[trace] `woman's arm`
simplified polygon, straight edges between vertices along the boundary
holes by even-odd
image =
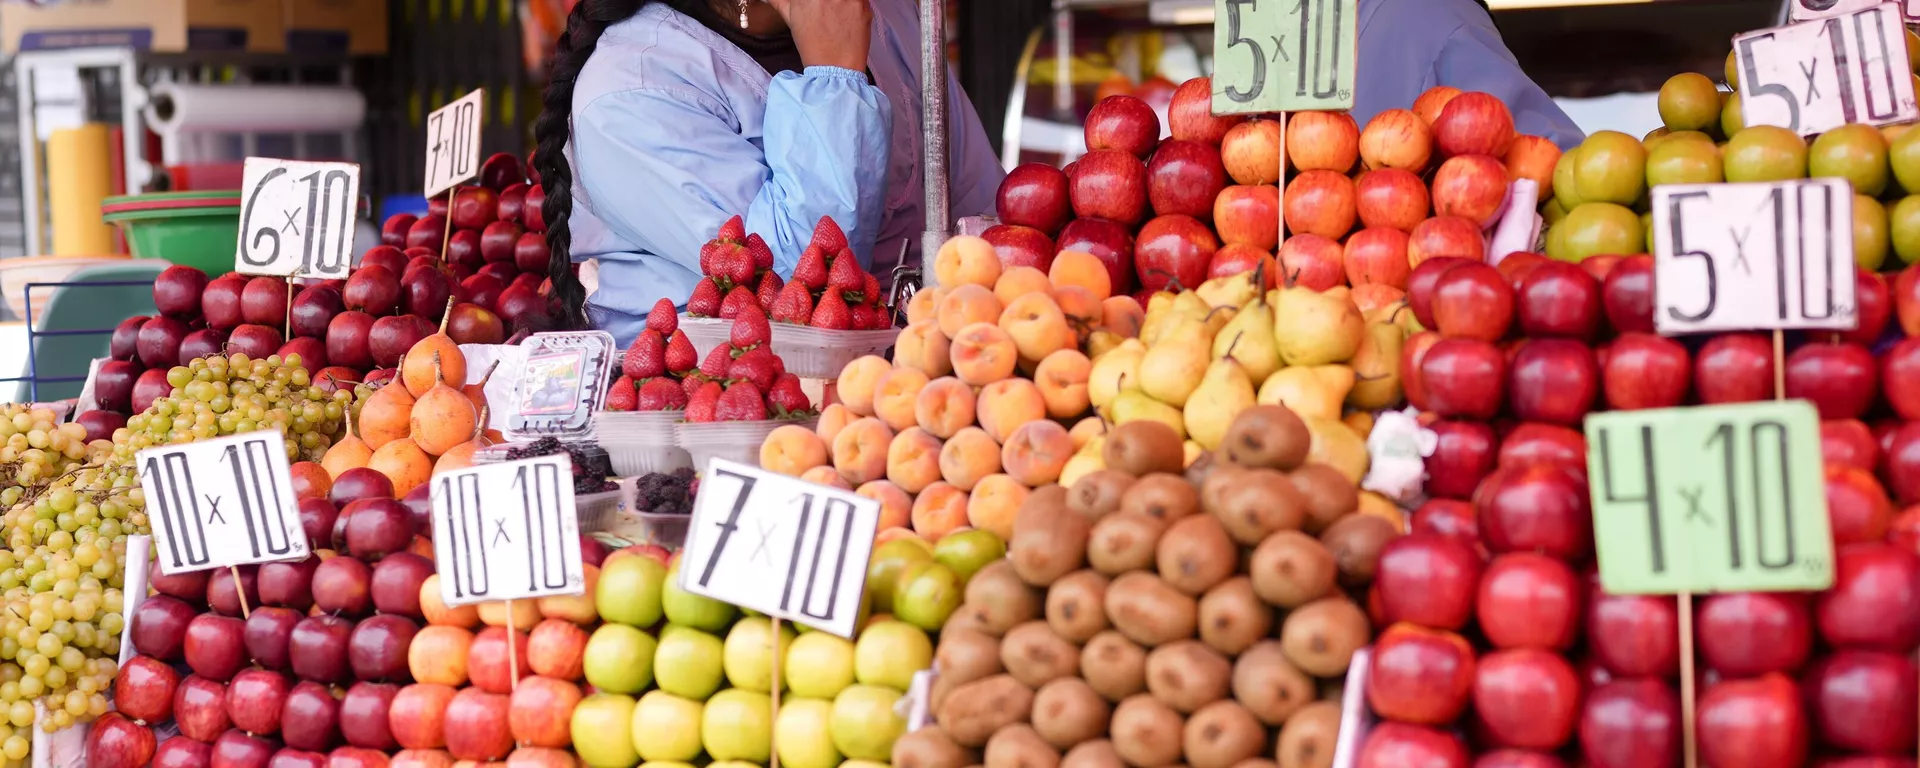
[[[950,212],[955,220],[963,217],[995,214],[998,187],[1004,175],[1000,160],[994,153],[987,133],[972,103],[949,68],[948,74],[949,138],[949,185],[952,195]]]

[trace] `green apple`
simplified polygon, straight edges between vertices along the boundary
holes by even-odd
[[[867,573],[866,592],[870,594],[872,611],[886,613],[891,611],[895,585],[901,572],[910,565],[933,560],[932,546],[918,537],[905,537],[887,542],[874,550],[870,558]]]
[[[926,632],[903,621],[878,622],[863,631],[855,645],[855,672],[858,682],[865,685],[880,685],[902,690],[909,689],[914,674],[931,666],[934,648]]]
[[[955,570],[936,562],[921,562],[910,566],[899,575],[893,598],[893,615],[900,620],[927,631],[938,631],[960,604],[965,590]]]
[[[732,604],[686,592],[678,584],[681,561],[676,559],[667,570],[661,598],[662,605],[666,618],[670,622],[713,632],[724,630],[739,613]]]
[[[881,686],[855,685],[841,692],[834,700],[829,728],[834,746],[849,759],[883,761],[890,759],[894,741],[906,731],[905,716],[895,711],[895,705],[903,695],[897,690]]]
[[[724,646],[724,670],[727,678],[733,687],[764,693],[771,691],[773,653],[772,620],[761,618],[741,618],[729,631]],[[783,624],[780,630],[780,646],[778,652],[784,654],[795,635],[789,626]]]
[[[855,645],[843,638],[822,632],[802,633],[790,643],[783,661],[782,673],[788,687],[794,696],[830,699],[855,681]]]
[[[936,561],[951,568],[959,577],[963,586],[977,572],[993,562],[1005,557],[1007,549],[1005,543],[991,531],[976,528],[950,534],[941,538],[934,546],[933,553]]]
[[[655,689],[642,696],[635,707],[630,725],[633,743],[640,757],[650,763],[657,761],[693,761],[699,757],[703,748],[700,735],[704,704]]]
[[[789,768],[834,768],[842,763],[843,757],[835,747],[829,732],[832,704],[829,700],[802,698],[783,701],[775,726],[775,744],[781,764]]]
[[[657,644],[653,637],[641,630],[631,626],[610,623],[601,625],[591,636],[583,652],[582,661],[586,680],[598,690],[614,693],[636,694],[647,688],[653,679],[653,661]]]
[[[635,700],[629,696],[607,693],[597,693],[579,702],[572,713],[570,727],[573,749],[580,759],[594,768],[630,768],[640,760],[631,739],[630,725],[635,708]]]
[[[595,606],[603,620],[639,627],[652,627],[662,616],[661,600],[662,588],[666,578],[666,567],[651,557],[623,557],[604,563],[595,592]]]
[[[716,761],[738,760],[764,764],[770,756],[772,732],[771,698],[765,693],[736,689],[717,692],[706,704],[701,725],[701,738],[707,752]]]
[[[724,645],[719,638],[696,629],[669,624],[661,632],[660,640],[653,662],[657,684],[661,690],[689,699],[704,701],[721,687],[723,680]]]

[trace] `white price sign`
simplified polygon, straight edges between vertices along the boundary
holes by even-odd
[[[1802,21],[1836,16],[1880,5],[1888,0],[1790,0],[1789,5],[1789,21]],[[1900,0],[1897,5],[1908,22],[1920,21],[1920,0]]]
[[[139,452],[136,459],[156,551],[163,573],[172,574],[254,563],[301,559],[309,555],[309,546],[299,519],[284,442],[278,430],[263,430],[181,445],[150,448]]]
[[[1738,35],[1733,40],[1744,124],[1781,126],[1807,137],[1850,123],[1883,125],[1920,119],[1905,40],[1906,31],[1899,6],[1886,3],[1851,12]]]
[[[359,165],[350,163],[296,161],[251,157],[244,162],[240,230],[235,257],[235,272],[246,274],[344,279],[351,267],[359,196]]]
[[[436,561],[443,600],[450,605],[583,593],[585,585],[570,459],[563,454],[473,467],[441,474],[431,480],[430,497]]]
[[[1655,262],[1655,322],[1658,332],[1668,335],[1731,330],[1812,329],[1848,330],[1857,326],[1852,230],[1853,191],[1844,179],[1824,178],[1784,182],[1664,185],[1652,189],[1653,247]]]
[[[481,131],[483,119],[484,89],[477,89],[430,114],[427,123],[426,154],[424,188],[426,197],[432,198],[456,185],[476,177],[480,170]]]
[[[809,483],[737,462],[714,458],[704,473],[683,550],[679,577],[681,589],[846,637],[853,637],[861,605],[866,571],[879,518],[879,503],[853,493]]]

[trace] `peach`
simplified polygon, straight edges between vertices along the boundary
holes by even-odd
[[[938,285],[951,288],[966,284],[991,288],[1001,274],[1001,263],[992,244],[980,237],[962,235],[950,239],[940,247],[936,255],[934,265],[934,276]]]
[[[1034,381],[1043,399],[1048,416],[1058,419],[1070,419],[1086,413],[1090,403],[1087,386],[1091,369],[1091,361],[1077,349],[1068,348],[1055,351],[1041,361],[1035,372]]]
[[[1015,266],[1003,272],[993,287],[993,292],[1003,305],[1011,303],[1021,296],[1031,293],[1050,293],[1053,287],[1046,274],[1036,268],[1028,266]]]
[[[1030,492],[1029,488],[1007,474],[995,474],[981,479],[969,496],[967,507],[968,522],[972,527],[989,531],[1004,540],[1011,540],[1014,518]]]
[[[1100,323],[1102,328],[1124,338],[1138,338],[1144,319],[1144,310],[1136,299],[1130,296],[1110,296],[1101,303],[1102,317]]]
[[[820,466],[809,470],[801,475],[800,479],[804,481],[849,491],[853,490],[854,486],[843,478],[832,466]]]
[[[1102,261],[1091,254],[1079,251],[1062,251],[1055,258],[1049,271],[1049,281],[1057,288],[1070,285],[1084,288],[1094,294],[1096,300],[1104,300],[1113,294],[1111,275]]]
[[[959,431],[942,446],[939,462],[942,477],[947,483],[964,491],[971,491],[983,477],[1001,472],[1001,446],[986,431],[976,427],[968,427]]]
[[[919,394],[929,381],[927,374],[915,368],[893,368],[881,376],[872,395],[874,414],[894,430],[903,430],[916,424],[915,408]]]
[[[985,385],[980,392],[977,402],[977,414],[980,425],[998,442],[1005,443],[1017,427],[1028,422],[1046,418],[1045,399],[1034,382],[1024,379],[1005,379]]]
[[[1002,447],[1001,462],[1007,474],[1028,487],[1039,487],[1056,481],[1064,465],[1075,451],[1067,429],[1052,421],[1038,420],[1020,425]]]
[[[957,337],[961,329],[972,323],[979,322],[993,323],[999,319],[1003,309],[1001,302],[988,288],[972,285],[963,285],[946,292],[939,304],[936,315],[939,329],[951,339]]]
[[[951,438],[958,431],[973,424],[975,419],[975,394],[972,388],[955,377],[947,376],[931,381],[921,389],[915,404],[915,416],[917,425],[936,437],[943,439]]]
[[[905,526],[878,529],[874,541],[875,548],[895,540],[912,538],[921,539],[919,535],[910,528]],[[869,623],[882,617],[874,616],[869,618]]]
[[[815,427],[815,431],[822,441],[830,446],[840,431],[847,425],[859,417],[843,404],[838,402],[825,405],[821,410]]]
[[[1088,442],[1097,438],[1103,438],[1107,432],[1106,422],[1098,416],[1088,416],[1077,421],[1069,431],[1069,435],[1073,442],[1076,451],[1084,449]]]
[[[1006,379],[1012,375],[1019,360],[1017,347],[1007,332],[990,322],[976,322],[961,329],[959,333],[953,336],[952,357],[955,373],[959,379],[969,385],[980,386]]]
[[[918,493],[941,478],[939,459],[943,447],[941,441],[918,427],[910,427],[894,436],[887,451],[887,479],[908,493]]]
[[[968,496],[966,492],[944,482],[935,482],[927,487],[917,496],[911,514],[912,526],[916,533],[928,540],[936,542],[941,538],[968,524],[967,509]]]
[[[1008,304],[998,318],[998,324],[1014,341],[1016,349],[1023,360],[1038,361],[1055,351],[1075,343],[1076,338],[1059,305],[1047,294],[1029,293]]]
[[[826,465],[829,460],[827,445],[815,432],[803,426],[791,424],[777,427],[760,446],[759,467],[784,475],[796,477],[813,468]]]
[[[858,416],[873,416],[873,396],[880,378],[894,367],[883,357],[878,355],[866,355],[849,362],[843,369],[835,383],[840,402]]]
[[[880,502],[880,511],[878,525],[879,530],[904,527],[910,524],[910,516],[913,499],[907,492],[888,480],[875,480],[861,485],[855,492],[861,496]]]
[[[1074,336],[1074,344],[1082,343],[1104,320],[1104,310],[1100,301],[1095,300],[1093,293],[1082,287],[1069,285],[1056,289],[1053,293],[1053,298],[1060,308]]]
[[[907,305],[907,319],[910,324],[923,321],[936,320],[938,306],[945,293],[944,289],[936,286],[919,289],[911,296]]]
[[[878,418],[866,417],[850,423],[836,435],[832,445],[833,467],[846,482],[855,486],[870,481],[884,478],[886,474],[888,448],[894,432]]]
[[[917,369],[929,377],[943,376],[951,372],[950,338],[939,329],[937,321],[924,320],[911,323],[898,334],[893,355],[898,367]]]

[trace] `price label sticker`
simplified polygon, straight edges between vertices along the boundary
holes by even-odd
[[[136,455],[141,485],[162,572],[168,575],[243,564],[301,559],[309,555],[309,545],[300,521],[283,436],[276,430],[262,430],[192,443],[144,449]]]
[[[1849,330],[1858,326],[1852,220],[1853,191],[1842,179],[1825,178],[1785,182],[1663,185],[1655,187],[1651,195],[1653,248],[1655,260],[1655,328],[1667,335],[1728,330],[1813,329]]]
[[[427,122],[425,176],[423,185],[426,197],[432,198],[459,184],[476,177],[480,169],[481,133],[483,119],[484,89],[476,89],[459,99],[431,113]]]
[[[1357,59],[1358,0],[1215,0],[1215,72],[1212,78],[1212,110],[1216,115],[1321,110],[1353,109]]]
[[[1733,38],[1744,124],[1781,126],[1807,137],[1850,123],[1884,125],[1920,119],[1905,40],[1906,30],[1899,5],[1885,3],[1854,11],[1743,34]]]
[[[429,481],[436,564],[443,600],[450,605],[584,593],[585,583],[575,503],[571,460],[563,454],[472,467],[440,474]]]
[[[250,157],[244,160],[241,223],[235,258],[235,271],[244,274],[345,279],[352,263],[359,194],[359,165],[350,163],[296,161]]]
[[[704,473],[682,553],[680,587],[688,591],[852,639],[859,615],[868,564],[879,517],[879,503],[853,493],[809,483],[736,462],[714,458]]]
[[[1887,2],[1887,0],[1790,0],[1789,5],[1789,21],[1801,21],[1819,19],[1846,14],[1875,6]],[[1898,4],[1905,20],[1910,23],[1920,20],[1920,0],[1901,0]]]
[[[1823,590],[1834,583],[1833,550],[1825,496],[1817,412],[1808,401],[1792,400],[1717,406],[1595,413],[1585,421],[1592,512],[1603,587],[1611,594],[1662,594],[1755,591]]]

